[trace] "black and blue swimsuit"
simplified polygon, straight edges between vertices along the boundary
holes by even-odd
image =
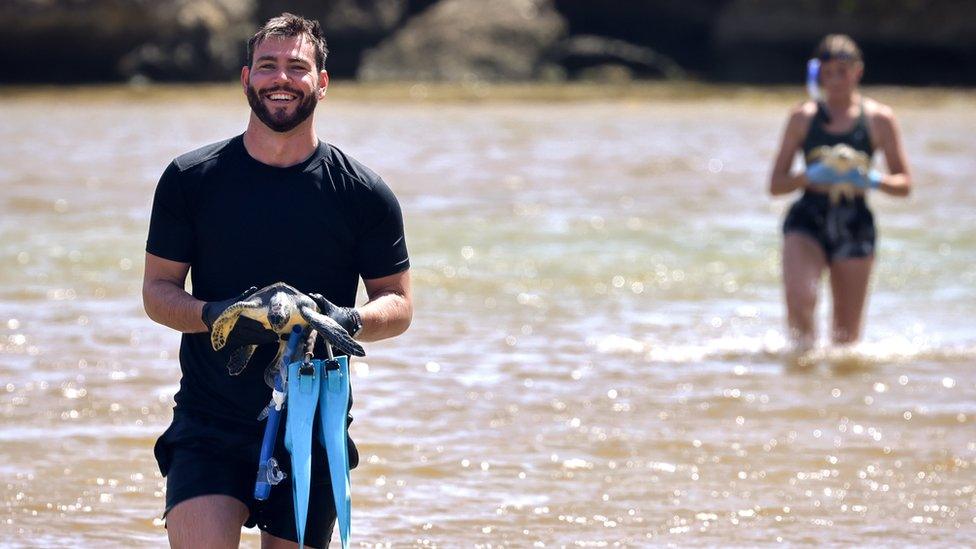
[[[842,198],[836,203],[832,203],[828,194],[807,190],[791,207],[784,221],[783,234],[794,232],[802,233],[812,238],[820,244],[829,262],[846,259],[872,257],[875,249],[876,233],[873,215],[868,207],[864,196],[857,196],[852,199]],[[854,126],[849,132],[837,134],[827,132],[823,127],[829,120],[824,104],[818,102],[818,107],[802,146],[807,165],[813,161],[813,152],[823,146],[831,147],[838,144],[846,144],[872,158],[874,152],[863,105]]]

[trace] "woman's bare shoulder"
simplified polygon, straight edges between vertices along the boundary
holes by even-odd
[[[792,130],[798,133],[805,133],[817,111],[817,104],[813,101],[806,100],[793,106],[790,110],[788,120],[788,131]]]
[[[895,117],[893,109],[889,106],[881,102],[865,96],[862,103],[865,112],[865,116],[873,123],[889,124],[893,123]]]
[[[817,102],[810,100],[805,100],[793,106],[790,112],[791,117],[797,117],[801,119],[812,119],[817,111]]]

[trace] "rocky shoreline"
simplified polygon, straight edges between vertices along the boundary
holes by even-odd
[[[801,80],[804,61],[821,35],[831,32],[848,32],[862,44],[867,62],[866,83],[964,85],[976,84],[976,19],[965,16],[971,4],[963,0],[902,0],[846,2],[842,0],[613,0],[327,0],[7,0],[0,4],[0,58],[8,69],[0,72],[0,83],[161,81],[224,81],[236,78],[244,59],[244,42],[262,20],[287,10],[321,20],[332,49],[327,66],[333,76],[367,81],[500,82],[587,80],[616,82],[637,79],[693,79],[705,81],[771,83]]]

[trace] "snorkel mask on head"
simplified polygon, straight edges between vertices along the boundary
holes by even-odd
[[[830,115],[824,104],[825,98],[820,87],[819,80],[822,64],[832,60],[839,60],[852,62],[860,62],[860,57],[841,52],[842,53],[825,53],[809,60],[807,64],[807,78],[806,85],[808,93],[811,99],[821,105],[818,109],[818,115],[823,117],[824,121],[829,123],[831,119]]]
[[[824,99],[820,88],[819,81],[820,72],[822,64],[831,60],[852,61],[860,61],[859,57],[854,56],[844,53],[827,53],[808,60],[807,67],[807,76],[806,85],[809,96],[815,101],[821,101]]]

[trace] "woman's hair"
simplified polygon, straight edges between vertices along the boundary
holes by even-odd
[[[823,38],[815,50],[813,57],[823,62],[836,59],[859,62],[863,62],[861,50],[852,38],[843,34],[830,34]]]

